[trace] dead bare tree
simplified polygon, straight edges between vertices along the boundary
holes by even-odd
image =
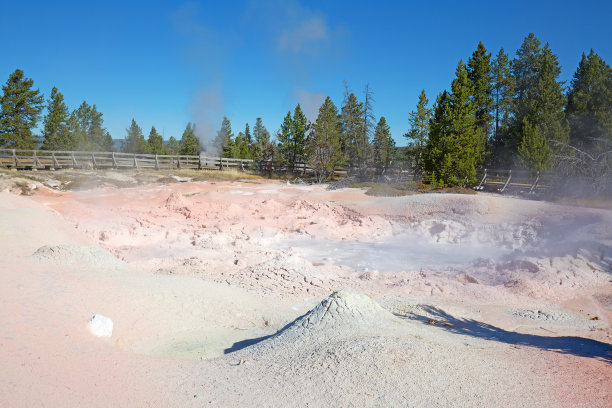
[[[554,156],[557,171],[561,173],[566,181],[573,182],[572,178],[578,178],[583,180],[587,184],[589,189],[596,195],[600,195],[606,192],[612,192],[612,143],[605,139],[594,139],[596,147],[589,151],[567,144],[555,141],[551,141],[558,151]]]

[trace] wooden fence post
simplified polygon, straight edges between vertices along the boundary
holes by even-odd
[[[93,169],[96,169],[97,167],[97,165],[94,152],[91,153],[92,157],[92,165]]]
[[[71,157],[72,161],[73,169],[76,168],[77,164],[74,154],[74,152],[71,152]]]
[[[512,177],[512,170],[509,170],[508,177],[508,178],[505,183],[503,187],[500,191],[500,193],[503,193],[507,187],[510,182],[510,181]]]
[[[115,157],[115,152],[112,152],[112,160],[113,168],[116,169],[118,168],[117,163]]]
[[[40,161],[38,159],[37,154],[35,149],[34,152],[34,156],[33,154],[34,160],[34,166],[36,167],[40,167]]]
[[[530,188],[529,193],[529,194],[533,194],[534,193],[539,181],[540,176],[540,172],[538,171],[537,170],[537,175],[535,180]]]
[[[136,153],[133,153],[133,164],[135,169],[138,169],[138,164],[137,162]]]
[[[52,155],[54,166],[54,168],[56,168],[60,167],[55,155],[55,153],[53,150]]]
[[[487,170],[485,167],[483,177],[480,182],[476,190],[483,190],[486,183],[487,175]]]

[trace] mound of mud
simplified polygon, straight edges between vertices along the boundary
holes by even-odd
[[[127,264],[103,249],[96,246],[84,246],[65,244],[50,246],[44,246],[40,248],[33,254],[29,258],[51,264],[64,267],[84,267],[100,269],[117,269],[126,268]]]
[[[191,210],[188,202],[183,195],[177,192],[174,192],[168,196],[164,203],[164,208],[173,212],[179,213],[183,215],[187,218],[190,218],[191,214]]]
[[[353,326],[357,327],[365,325],[371,325],[386,321],[391,321],[396,320],[394,316],[369,297],[365,295],[343,290],[334,293],[325,299],[312,310],[304,316],[295,321],[286,331],[291,331],[299,333],[304,333],[317,330],[338,328],[338,326]]]
[[[309,312],[291,323],[275,335],[253,346],[252,350],[255,354],[266,355],[273,353],[286,352],[299,346],[303,349],[345,340],[356,336],[360,338],[375,337],[382,330],[399,321],[392,314],[366,295],[341,290],[334,293],[325,299]]]

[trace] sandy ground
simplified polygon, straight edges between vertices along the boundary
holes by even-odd
[[[0,181],[0,407],[123,406],[370,407],[612,407],[612,211],[575,207],[482,194],[474,195],[427,194],[393,198],[371,198],[358,189],[327,190],[324,186],[296,185],[264,180],[170,183],[151,176],[144,182],[130,173],[108,172],[95,175],[97,187],[65,192],[66,181],[18,179],[18,174],[2,174]],[[94,313],[111,318],[114,324],[111,338],[94,337],[87,325]]]

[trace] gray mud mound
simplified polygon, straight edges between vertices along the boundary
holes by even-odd
[[[58,266],[71,268],[82,267],[97,269],[119,269],[126,268],[127,264],[100,247],[94,246],[83,246],[67,244],[50,246],[44,246],[35,251],[29,258]]]
[[[370,337],[376,337],[383,331],[389,332],[401,322],[392,314],[366,295],[341,290],[334,293],[325,299],[309,312],[291,323],[275,335],[254,345],[251,349],[257,354],[267,355],[271,352],[276,353],[293,349],[298,345],[306,348],[323,344],[329,344],[357,337],[363,339]]]
[[[544,392],[541,379],[525,371],[520,364],[514,364],[520,354],[519,350],[503,344],[446,333],[440,328],[398,318],[365,295],[338,290],[307,313],[270,338],[251,339],[255,342],[228,353],[225,358],[214,363],[233,367],[222,375],[209,375],[207,369],[202,373],[213,392],[212,398],[221,401],[229,395],[238,396],[226,406],[313,406],[378,407],[382,406],[441,407],[499,407],[516,406],[543,407],[556,406]],[[248,378],[248,390],[244,388],[244,378]],[[521,403],[516,405],[517,395],[521,395]]]
[[[324,300],[311,311],[304,316],[295,321],[286,331],[291,332],[306,333],[314,330],[331,329],[338,328],[338,326],[350,326],[357,327],[368,326],[395,321],[395,317],[391,313],[384,309],[376,302],[366,295],[341,290],[334,293]]]

